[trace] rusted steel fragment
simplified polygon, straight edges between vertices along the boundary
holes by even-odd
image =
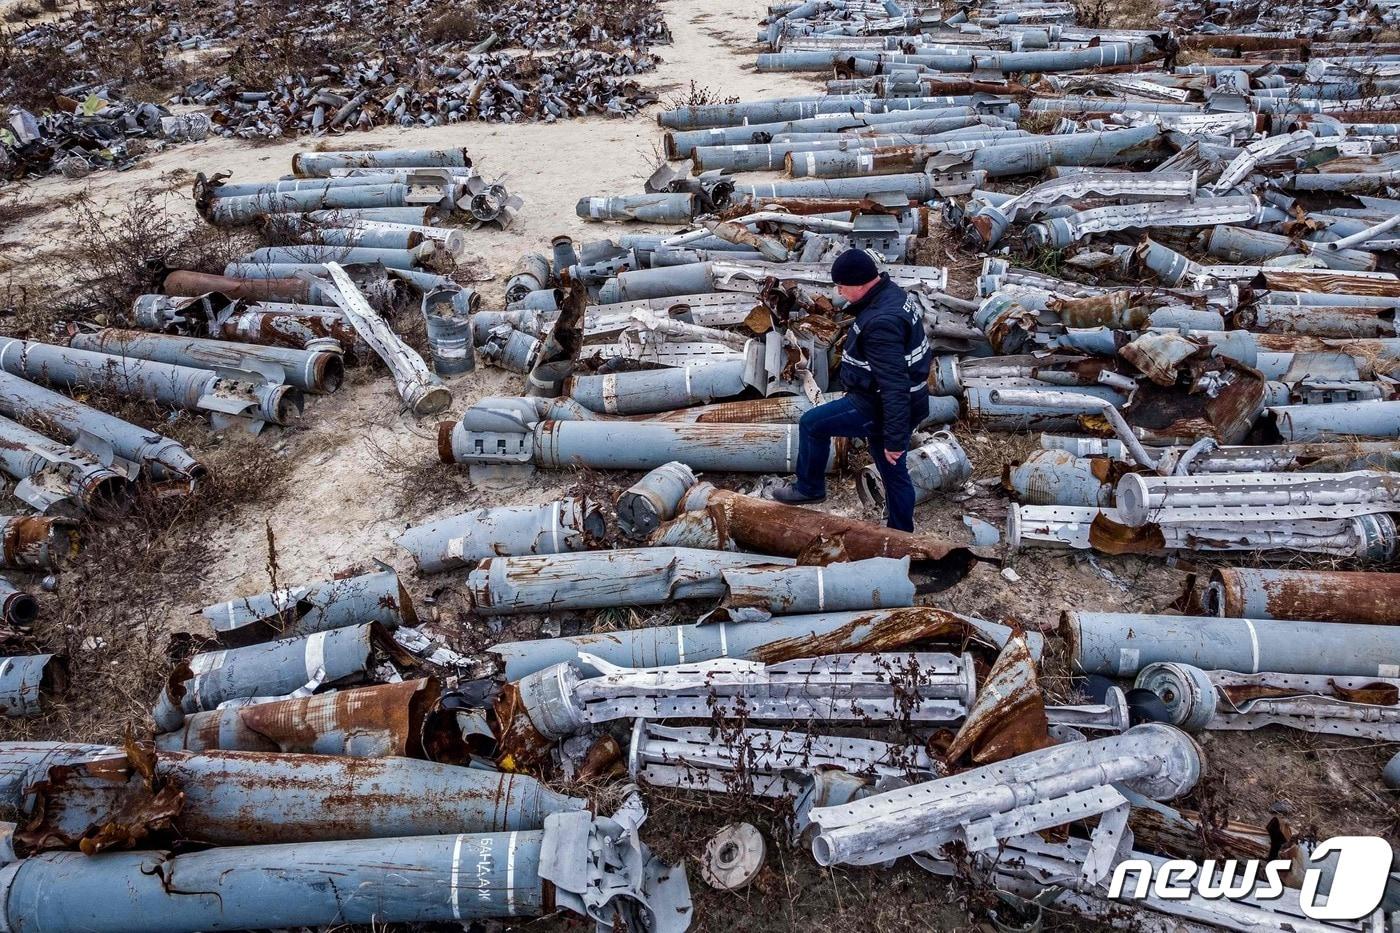
[[[558,794],[527,777],[404,758],[364,759],[248,752],[158,753],[130,745],[124,758],[85,766],[51,769],[47,779],[36,785],[33,813],[14,838],[25,854],[76,847],[89,854],[111,848],[129,848],[150,836],[224,845],[372,838],[462,832],[504,832],[539,828],[550,813],[586,810],[586,801]]]
[[[1238,568],[1219,568],[1213,572],[1205,596],[1206,614],[1239,618],[1292,619],[1390,625],[1400,624],[1400,574],[1334,571],[1262,570]]]
[[[1263,269],[1249,284],[1257,290],[1382,296],[1387,297],[1400,297],[1400,279],[1390,275],[1308,271],[1304,272],[1283,270]]]
[[[241,646],[274,639],[298,636],[360,623],[376,622],[391,630],[402,624],[413,626],[417,621],[411,598],[392,569],[281,589],[272,592],[240,598],[207,607],[201,611],[223,644]]]
[[[1207,820],[1199,811],[1174,808],[1130,791],[1125,794],[1133,806],[1128,823],[1139,845],[1148,850],[1182,858],[1200,859],[1209,858],[1267,859],[1274,858],[1294,858],[1298,854],[1291,829],[1275,816],[1267,825],[1235,820]]]
[[[155,737],[156,747],[163,751],[232,750],[320,754],[371,758],[401,756],[464,764],[471,757],[452,712],[441,707],[441,688],[435,677],[250,705],[225,704],[219,709],[190,715],[178,730]]]
[[[178,296],[197,297],[213,292],[218,292],[230,298],[258,301],[279,301],[309,303],[311,288],[307,282],[292,278],[240,279],[221,275],[181,270],[177,270],[168,274],[161,283],[161,289],[164,294]]]
[[[1049,724],[1033,658],[1024,634],[1018,630],[1004,647],[982,685],[966,718],[944,755],[945,763],[953,764],[966,757],[978,765],[1004,760],[1054,744],[1049,735]]]
[[[928,606],[886,610],[780,617],[767,622],[727,623],[647,627],[560,638],[498,643],[488,650],[503,660],[505,677],[512,682],[557,663],[581,661],[581,655],[590,654],[622,667],[655,667],[725,657],[759,660],[769,663],[832,654],[893,651],[925,645],[962,646],[970,642],[999,650],[1013,632],[1006,626]],[[1026,635],[1033,654],[1038,654],[1043,642],[1038,633]],[[583,664],[585,673],[597,673]]]
[[[164,731],[179,729],[188,714],[215,709],[225,701],[255,698],[271,700],[311,694],[326,687],[361,683],[374,677],[381,663],[403,668],[415,666],[416,660],[398,645],[387,630],[376,622],[315,632],[306,636],[199,654],[175,667],[152,712],[158,727]]]
[[[879,526],[873,523],[744,495],[702,483],[693,488],[681,505],[688,511],[704,510],[716,526],[723,529],[722,537],[747,550],[796,558],[801,562],[825,563],[829,560],[804,561],[804,556],[835,549],[848,561],[877,557],[908,558],[922,564],[934,564],[950,585],[964,576],[976,558],[972,549],[927,536]],[[665,533],[665,525],[657,533]]]
[[[74,555],[77,549],[77,534],[71,522],[56,517],[33,515],[20,515],[3,518],[3,528],[0,532],[0,566],[9,569],[43,570],[56,568],[63,560]]]

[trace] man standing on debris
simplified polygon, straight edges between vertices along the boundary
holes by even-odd
[[[915,300],[880,271],[870,253],[851,248],[835,259],[831,276],[839,295],[849,303],[845,310],[856,317],[845,337],[840,373],[845,396],[807,411],[799,421],[800,438],[795,481],[773,492],[774,499],[791,504],[815,503],[825,500],[825,473],[832,437],[867,437],[870,453],[884,484],[887,526],[912,532],[915,494],[907,467],[907,452],[913,428],[927,417],[931,354],[922,323],[922,314]]]

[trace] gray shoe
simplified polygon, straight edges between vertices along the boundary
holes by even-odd
[[[826,495],[808,496],[800,492],[794,483],[774,489],[771,494],[773,499],[786,504],[795,505],[825,502]]]

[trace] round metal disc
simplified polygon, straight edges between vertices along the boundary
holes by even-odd
[[[702,863],[702,873],[707,883],[720,890],[734,890],[747,886],[756,878],[765,858],[766,848],[762,835],[756,827],[747,823],[738,823],[723,827],[707,842]]]
[[[1190,665],[1168,662],[1158,662],[1145,666],[1136,678],[1135,687],[1153,690],[1167,708],[1172,723],[1190,732],[1203,730],[1215,715],[1217,703],[1216,691],[1208,675],[1200,669]]]

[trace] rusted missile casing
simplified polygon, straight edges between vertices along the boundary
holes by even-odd
[[[858,560],[875,557],[911,558],[915,562],[941,563],[959,580],[970,567],[975,557],[969,549],[932,537],[879,526],[872,523],[741,494],[702,483],[692,488],[681,504],[687,512],[704,510],[718,526],[721,539],[730,540],[747,551],[796,558],[812,557],[820,553],[831,559],[815,561],[823,564],[834,560]]]
[[[1277,570],[1234,568],[1219,568],[1213,572],[1205,596],[1206,613],[1221,617],[1319,621],[1387,625],[1400,625],[1400,574],[1371,572]]]
[[[221,751],[193,754],[181,751],[159,752],[152,758],[140,746],[131,748],[124,763],[107,761],[53,771],[36,788],[35,817],[15,837],[25,854],[82,845],[84,851],[99,848],[119,834],[139,838],[171,828],[185,840],[222,845],[241,845],[418,836],[458,832],[510,832],[540,828],[550,813],[585,810],[588,801],[556,793],[528,776],[398,757],[371,759],[314,755]],[[138,810],[131,801],[150,802]],[[154,764],[153,781],[146,765]]]
[[[396,756],[463,764],[470,757],[453,714],[439,708],[441,689],[436,678],[424,678],[393,684],[376,685],[250,705],[224,704],[220,709],[190,714],[178,729],[155,737],[157,750],[196,752],[214,750],[297,753],[372,758]]]
[[[366,361],[372,352],[359,334],[337,310],[331,309],[329,313],[315,310],[318,306],[300,306],[300,311],[267,310],[264,305],[254,304],[223,317],[219,322],[216,336],[222,339],[269,346],[303,349],[315,341],[329,339],[336,341],[346,355],[345,362],[350,364]]]
[[[168,274],[162,282],[161,289],[164,294],[193,297],[217,291],[231,298],[259,301],[282,301],[310,303],[312,287],[306,282],[292,278],[251,280],[185,270],[177,270]]]

